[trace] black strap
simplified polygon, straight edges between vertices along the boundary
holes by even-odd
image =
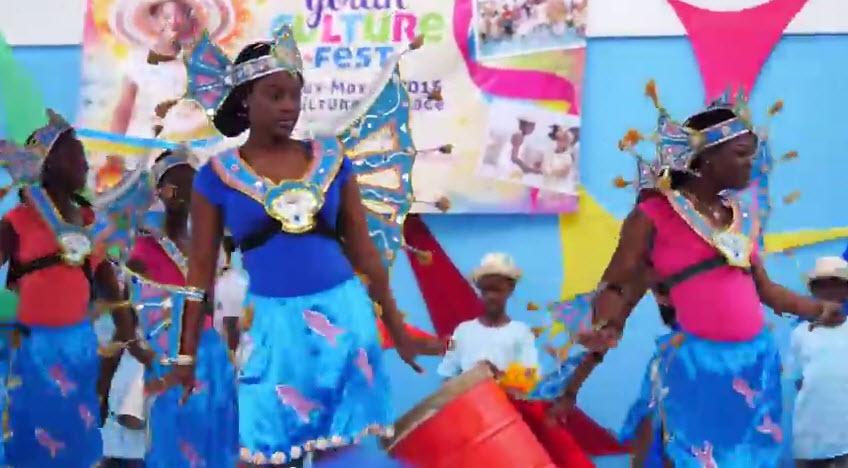
[[[9,270],[7,274],[7,287],[13,289],[21,278],[37,271],[57,265],[65,264],[62,254],[57,252],[53,254],[41,257],[27,263],[21,264],[15,261],[11,261]],[[95,294],[94,289],[94,275],[90,259],[86,258],[85,262],[81,266],[84,274],[90,285],[91,294],[93,299]]]
[[[680,271],[665,278],[657,284],[657,291],[664,295],[668,294],[671,288],[684,281],[694,276],[704,272],[709,271],[728,264],[724,256],[717,256],[689,266]]]
[[[255,231],[240,240],[236,240],[239,250],[243,253],[259,247],[263,245],[276,235],[283,233],[281,223],[277,220],[269,217],[264,225]],[[308,234],[312,233],[326,236],[341,241],[340,233],[335,229],[319,214],[315,219],[315,228],[303,234]]]

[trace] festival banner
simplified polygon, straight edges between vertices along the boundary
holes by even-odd
[[[84,30],[83,86],[78,125],[92,133],[107,132],[134,137],[157,137],[174,141],[218,138],[198,104],[185,101],[172,105],[185,91],[186,75],[180,58],[204,29],[233,58],[245,45],[268,38],[280,24],[291,24],[301,49],[306,69],[298,137],[309,138],[311,129],[350,111],[380,73],[380,66],[393,54],[402,52],[418,37],[424,38],[424,46],[401,60],[401,72],[411,97],[413,135],[419,151],[413,173],[416,200],[433,201],[447,196],[453,213],[559,213],[577,210],[580,134],[579,96],[583,78],[587,0],[251,0],[89,0]],[[121,145],[105,145],[89,142],[94,165],[115,164]],[[423,202],[413,209],[423,213],[437,208]],[[237,139],[209,146],[215,148],[239,143]],[[167,108],[164,120],[156,116]]]

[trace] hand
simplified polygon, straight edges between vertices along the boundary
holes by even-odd
[[[402,336],[394,339],[395,349],[401,359],[417,373],[421,374],[425,371],[415,360],[418,355],[427,354],[421,351],[424,350],[426,345],[422,344],[420,340],[414,339],[404,332],[403,332]]]
[[[551,421],[557,424],[564,425],[567,423],[567,417],[574,408],[576,403],[574,396],[567,392],[564,394],[559,396],[548,409],[547,414]]]
[[[412,337],[411,339],[415,342],[418,350],[418,354],[428,356],[443,356],[448,349],[449,344],[449,340],[432,337]]]
[[[184,404],[186,402],[193,392],[195,387],[195,365],[174,365],[172,371],[163,378],[167,381],[174,382],[170,385],[181,385],[184,390],[183,394],[180,400],[180,404]]]
[[[576,341],[590,351],[603,353],[612,348],[617,347],[621,335],[619,331],[610,326],[606,326],[599,329],[579,332],[576,335]]]
[[[818,327],[834,327],[840,325],[845,322],[846,317],[842,310],[842,306],[838,303],[825,301],[821,303],[821,311],[817,318],[809,324],[809,330],[812,330]]]
[[[480,361],[487,366],[492,373],[494,377],[496,380],[501,378],[504,374],[504,372],[500,370],[497,366],[490,361],[488,360]]]

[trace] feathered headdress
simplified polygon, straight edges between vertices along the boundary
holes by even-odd
[[[710,104],[702,113],[724,108],[731,112],[732,117],[704,129],[694,129],[688,126],[688,121],[681,123],[673,119],[664,106],[660,103],[655,82],[651,80],[646,86],[645,93],[652,101],[659,113],[655,132],[647,139],[638,130],[630,129],[619,142],[619,149],[633,155],[637,161],[637,172],[635,180],[630,181],[618,176],[613,183],[618,187],[634,186],[638,190],[655,188],[662,189],[669,189],[671,172],[681,172],[698,175],[689,167],[696,156],[705,150],[742,135],[751,133],[756,134],[763,140],[767,137],[766,131],[755,129],[752,123],[751,113],[746,97],[741,91],[734,95],[728,92]],[[654,142],[656,151],[655,158],[646,158],[637,151],[637,145],[645,139]],[[770,108],[769,115],[775,115],[782,107],[782,103],[778,102]]]

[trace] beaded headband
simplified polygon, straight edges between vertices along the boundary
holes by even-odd
[[[208,33],[204,33],[200,40],[187,57],[186,64],[188,79],[187,97],[201,103],[209,116],[213,115],[224,102],[235,87],[258,78],[284,70],[294,75],[303,75],[303,61],[291,28],[287,23],[274,31],[270,54],[234,65],[229,58],[211,39]]]
[[[194,169],[198,166],[197,158],[190,151],[187,147],[181,146],[170,154],[161,159],[154,164],[151,170],[152,176],[154,183],[158,185],[166,173],[171,169],[178,166],[186,165]]]

